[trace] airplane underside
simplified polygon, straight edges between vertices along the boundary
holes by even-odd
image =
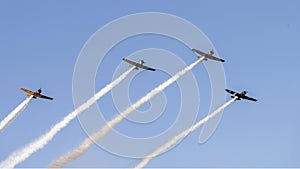
[[[236,96],[231,96],[231,98],[234,98],[238,96]],[[241,100],[239,97],[235,100]]]

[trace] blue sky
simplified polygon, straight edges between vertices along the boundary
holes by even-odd
[[[213,136],[204,144],[198,144],[199,129],[190,135],[174,148],[151,161],[147,167],[300,167],[299,155],[300,149],[298,98],[300,94],[299,85],[298,64],[300,60],[297,52],[300,37],[299,2],[295,0],[283,1],[162,1],[153,1],[69,1],[55,2],[46,1],[0,2],[0,54],[1,58],[0,71],[2,93],[0,98],[0,119],[4,118],[9,112],[25,99],[26,95],[17,89],[23,87],[34,90],[42,87],[44,93],[56,98],[52,101],[40,100],[32,100],[25,110],[19,115],[15,121],[0,134],[0,160],[4,160],[11,152],[22,147],[48,130],[53,125],[74,109],[72,94],[72,81],[76,60],[82,47],[92,34],[109,22],[126,15],[143,12],[162,12],[178,16],[187,20],[203,31],[213,44],[221,58],[225,59],[224,67],[228,89],[249,91],[249,95],[257,98],[259,102],[236,102],[225,110],[221,122]],[[111,81],[115,66],[119,65],[122,58],[144,48],[161,48],[179,55],[188,64],[194,61],[194,54],[172,39],[153,35],[133,37],[121,43],[110,52],[119,56],[105,58],[104,65],[100,65],[95,82],[95,90],[99,90]],[[86,136],[80,125],[76,118],[65,128],[45,147],[16,167],[45,167],[60,156],[79,144]],[[163,116],[156,122],[148,124],[136,124],[125,121],[116,128],[119,132],[138,137],[149,136],[156,134],[167,128],[175,118],[180,101],[178,87],[175,83],[164,92],[168,102]],[[139,159],[124,158],[108,152],[94,145],[81,157],[66,166],[69,167],[131,167],[138,163]],[[134,102],[170,76],[162,72],[154,73],[142,71],[133,79],[130,89],[130,99]],[[192,71],[197,80],[201,98],[200,108],[197,120],[201,119],[208,113],[210,101],[210,83],[205,69],[201,63]],[[118,113],[113,105],[112,98],[110,93],[97,102],[105,117],[110,118]],[[147,104],[140,109],[147,109]]]

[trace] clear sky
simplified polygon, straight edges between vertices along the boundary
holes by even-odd
[[[176,147],[152,160],[147,167],[300,167],[300,143],[299,127],[300,112],[298,107],[300,91],[299,68],[300,21],[299,0],[279,1],[240,1],[236,0],[222,1],[157,1],[72,1],[0,1],[0,8],[0,70],[1,86],[2,92],[0,98],[0,120],[26,98],[25,94],[18,89],[22,87],[35,90],[41,87],[44,94],[54,97],[53,101],[37,99],[31,101],[27,107],[0,135],[0,161],[4,160],[11,153],[37,138],[74,109],[72,93],[72,80],[76,61],[81,49],[92,34],[105,25],[119,17],[142,12],[159,12],[172,14],[185,19],[203,31],[213,44],[220,57],[227,61],[223,64],[228,89],[249,91],[249,95],[258,99],[258,103],[243,101],[236,102],[225,110],[221,122],[212,137],[205,144],[199,144],[199,129],[180,142]],[[148,48],[158,48],[177,54],[187,65],[196,60],[195,55],[185,46],[174,40],[163,36],[151,35],[142,35],[120,42],[105,58],[99,67],[95,83],[96,92],[110,82],[115,70],[123,58],[137,51]],[[76,118],[65,128],[44,148],[21,163],[16,167],[47,167],[51,162],[80,144],[87,136]],[[162,116],[156,121],[144,124],[125,121],[115,128],[125,135],[142,138],[159,134],[168,128],[176,118],[181,100],[178,85],[174,84],[167,89],[162,97],[166,97],[167,103]],[[133,167],[141,160],[118,156],[94,145],[82,156],[67,165],[67,167]],[[142,71],[133,79],[129,88],[129,96],[133,103],[157,85],[169,78],[166,73],[159,71],[154,73]],[[192,71],[197,81],[201,101],[197,119],[203,118],[208,112],[210,104],[210,85],[208,75],[202,63]],[[119,112],[113,105],[112,95],[109,93],[97,102],[105,118],[109,120]],[[148,57],[145,64],[156,67]],[[143,111],[149,108],[149,103],[139,109]],[[194,47],[206,50],[199,46]],[[168,64],[173,64],[171,59]]]

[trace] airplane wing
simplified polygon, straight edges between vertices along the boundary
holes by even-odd
[[[147,66],[145,66],[139,63],[129,60],[125,58],[123,58],[124,61],[130,64],[139,68],[145,69],[146,70],[155,71],[155,69]]]
[[[235,94],[239,94],[236,92],[232,91],[228,89],[225,89],[225,91],[229,93],[234,95]]]
[[[243,96],[242,98],[248,100],[257,102],[256,101],[258,100],[247,96]]]
[[[202,52],[196,49],[193,49],[191,50],[197,53],[202,56],[206,56],[208,54],[203,52]]]
[[[42,98],[46,99],[53,100],[53,98],[43,95],[40,94],[39,97]]]
[[[29,94],[29,95],[33,95],[35,93],[32,91],[28,90],[24,88],[20,88],[20,90],[21,90]]]
[[[138,67],[146,70],[155,71],[155,69],[150,67],[139,64],[135,66],[137,66]]]
[[[139,64],[136,62],[132,61],[125,58],[123,58],[124,61],[134,66],[137,66]]]
[[[213,60],[224,62],[225,62],[225,60],[218,58],[214,56],[209,56],[207,57]]]

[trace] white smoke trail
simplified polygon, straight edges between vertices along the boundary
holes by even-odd
[[[81,105],[79,107],[69,114],[62,120],[58,123],[53,126],[50,130],[40,137],[32,142],[24,146],[23,148],[12,153],[7,159],[0,163],[0,168],[12,168],[29,157],[29,156],[45,146],[48,142],[52,140],[53,137],[73,119],[79,114],[88,108],[93,104],[100,98],[108,92],[114,87],[118,84],[136,68],[132,67],[112,82],[102,89],[97,93],[90,99],[88,101]]]
[[[198,128],[209,120],[215,116],[224,109],[235,101],[238,98],[233,98],[222,106],[217,109],[212,113],[207,116],[194,125],[173,138],[165,144],[161,146],[146,157],[135,167],[136,169],[141,168],[148,164],[150,160],[151,160],[155,157],[163,152],[174,145],[181,139],[185,137],[192,132]]]
[[[62,156],[48,167],[51,168],[60,168],[64,166],[66,164],[75,159],[83,153],[93,144],[93,140],[97,140],[104,136],[109,130],[119,123],[125,118],[132,112],[141,106],[167,87],[173,83],[193,68],[198,64],[206,58],[202,57],[179,72],[163,83],[151,91],[146,95],[138,101],[115,118],[107,123],[105,126],[91,136],[87,138],[76,148],[70,153],[64,156]]]
[[[30,96],[19,105],[9,114],[0,122],[0,132],[4,130],[4,128],[8,126],[10,123],[12,121],[22,112],[29,103],[33,96]]]

